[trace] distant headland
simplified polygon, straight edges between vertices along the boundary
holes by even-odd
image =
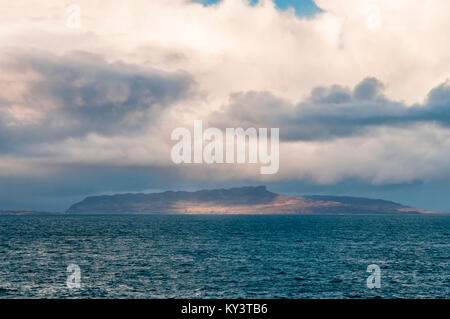
[[[27,210],[0,210],[0,216],[3,215],[13,215],[17,216],[24,215],[59,215],[62,213],[56,212],[39,211]]]

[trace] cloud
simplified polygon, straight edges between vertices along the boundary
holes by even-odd
[[[77,49],[104,56],[109,61],[121,60],[126,63],[152,67],[168,71],[183,69],[195,77],[200,86],[211,95],[212,107],[219,105],[230,93],[238,91],[267,91],[295,102],[316,87],[336,84],[353,87],[364,77],[373,76],[386,84],[386,95],[395,100],[405,101],[409,104],[421,103],[429,90],[445,80],[450,74],[450,46],[447,41],[450,22],[444,13],[450,11],[450,2],[443,0],[401,0],[397,1],[377,0],[341,0],[317,0],[317,5],[324,10],[312,19],[301,19],[292,13],[278,10],[272,1],[266,0],[252,6],[246,0],[222,0],[219,5],[208,6],[184,0],[157,1],[133,0],[126,3],[97,0],[78,0],[82,13],[80,29],[70,29],[66,27],[67,14],[64,2],[53,0],[31,5],[25,0],[18,0],[11,4],[4,2],[5,7],[0,7],[0,18],[5,27],[0,30],[0,41],[14,47],[28,46],[63,54]],[[378,6],[381,24],[377,29],[369,28],[367,22],[373,18],[369,9]]]
[[[5,72],[1,85],[0,104],[0,149],[17,148],[43,143],[54,143],[69,138],[82,138],[94,133],[103,136],[127,136],[138,132],[155,123],[163,111],[172,104],[187,97],[192,91],[194,80],[185,72],[167,72],[147,68],[143,70],[137,66],[119,62],[109,63],[99,56],[81,52],[74,52],[68,55],[60,56],[41,51],[9,52],[3,54],[1,67]]]
[[[301,141],[328,140],[336,138],[370,134],[373,129],[379,127],[405,127],[420,123],[435,123],[447,128],[450,124],[450,83],[446,82],[431,90],[424,104],[420,105],[408,105],[404,103],[391,100],[383,94],[384,86],[380,81],[372,77],[368,77],[356,85],[353,90],[349,88],[337,85],[314,88],[306,100],[295,104],[266,92],[248,92],[232,94],[230,103],[211,115],[210,122],[221,127],[227,127],[238,124],[245,127],[280,127],[280,138],[290,141]]]

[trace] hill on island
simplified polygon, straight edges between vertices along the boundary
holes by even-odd
[[[329,196],[293,196],[278,194],[268,191],[264,185],[256,187],[243,187],[227,189],[203,190],[191,192],[183,191],[168,191],[157,193],[141,193],[91,196],[71,206],[66,213],[71,214],[391,214],[395,213],[410,214],[432,213],[427,211],[406,206],[393,202],[383,200],[353,197]]]

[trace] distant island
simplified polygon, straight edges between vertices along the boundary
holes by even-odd
[[[416,214],[437,213],[407,206],[386,200],[339,196],[293,196],[278,194],[268,191],[264,185],[256,187],[242,187],[227,189],[203,190],[191,192],[183,191],[168,191],[157,193],[141,193],[91,196],[78,203],[72,205],[65,213],[69,214],[256,214],[260,215],[267,214],[356,214]]]
[[[31,210],[0,210],[0,215],[59,215],[62,213],[56,212],[36,211]]]

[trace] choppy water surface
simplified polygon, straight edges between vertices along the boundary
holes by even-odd
[[[444,216],[322,216],[42,216],[26,217],[0,216],[0,298],[32,297],[37,298],[58,298],[62,297],[91,298],[317,298],[450,298],[450,217]],[[81,267],[81,290],[69,289],[66,285],[66,268],[71,262]],[[376,263],[381,269],[381,289],[368,289],[366,285],[367,267]]]

